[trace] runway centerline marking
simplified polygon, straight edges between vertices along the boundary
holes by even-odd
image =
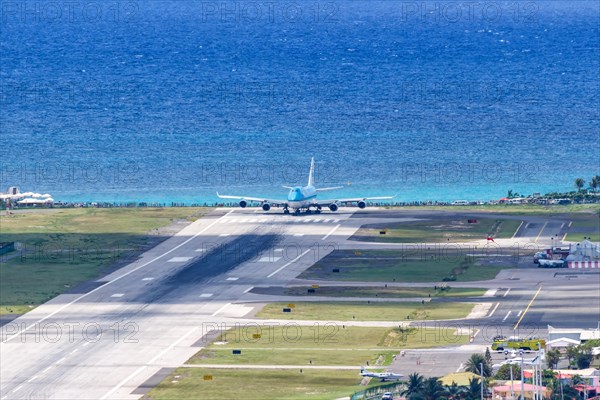
[[[250,287],[245,290],[244,291],[243,293],[247,293],[251,291],[254,287]]]
[[[65,304],[58,309],[37,321],[28,327],[19,331],[8,337],[1,343],[6,343],[21,334],[34,328],[47,319],[52,317],[71,305],[90,295],[111,284],[145,267],[178,249],[193,240],[216,224],[223,218],[234,212],[233,209],[226,214],[215,220],[200,231],[188,239],[162,254],[139,266],[108,282],[82,295],[68,303]]]
[[[150,365],[169,351],[190,335],[199,328],[194,327],[187,333],[156,356],[147,363],[147,365],[143,365],[122,381],[110,391],[100,399],[105,400],[118,390],[125,384],[130,380],[140,373]]]
[[[175,263],[180,262],[186,262],[193,258],[194,257],[174,257],[170,259],[167,262]]]
[[[236,277],[230,277],[226,278],[226,281],[236,281],[240,278]]]
[[[213,296],[213,294],[211,293],[203,293],[198,297],[204,298],[208,298]]]
[[[342,224],[339,224],[334,227],[334,228],[330,230],[330,232],[325,235],[321,240],[325,240],[326,239],[336,231],[341,225]]]
[[[112,298],[119,298],[124,296],[124,294],[122,293],[116,293],[110,296]]]
[[[143,278],[142,281],[150,281],[156,279],[153,277],[146,277],[148,278]]]
[[[298,260],[306,254],[312,250],[313,249],[309,249],[305,251],[292,260],[281,267],[267,276],[269,278],[273,276],[285,268],[292,264]]]
[[[508,288],[502,297],[506,297],[510,291],[511,289],[512,288]]]
[[[513,329],[514,330],[516,330],[518,327],[520,323],[525,316],[531,306],[541,291],[543,286],[540,286],[539,288],[528,305],[524,311],[516,324]]]

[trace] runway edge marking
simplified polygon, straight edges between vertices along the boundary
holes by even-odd
[[[309,249],[307,250],[306,250],[298,256],[278,269],[272,273],[267,276],[269,278],[273,276],[285,268],[298,260],[310,251],[313,249]]]
[[[514,330],[516,330],[518,327],[520,323],[525,316],[531,306],[541,291],[543,287],[544,286],[540,286],[532,299],[524,311],[516,324],[513,329]]]
[[[23,333],[28,331],[47,319],[52,317],[71,305],[109,285],[156,261],[183,246],[203,233],[217,223],[223,218],[230,214],[235,210],[231,210],[226,214],[220,217],[208,225],[199,232],[175,247],[166,252],[122,275],[96,288],[89,292],[82,295],[70,302],[65,304],[60,308],[34,323],[28,327],[15,333],[0,343],[7,343],[15,337]]]
[[[118,390],[130,380],[147,368],[157,360],[181,342],[198,329],[198,327],[194,327],[184,335],[170,345],[160,353],[150,360],[147,364],[142,366],[135,371],[123,380],[106,394],[100,400],[105,400],[113,394]]]

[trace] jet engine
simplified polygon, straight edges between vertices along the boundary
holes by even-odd
[[[364,209],[366,207],[366,203],[363,201],[359,201],[358,204],[357,204],[360,209]]]
[[[262,208],[265,212],[270,210],[271,207],[270,204],[266,203],[265,202],[262,206]]]
[[[330,211],[335,212],[338,210],[338,205],[335,203],[333,203],[328,206],[330,210]]]
[[[241,200],[239,203],[239,205],[241,208],[245,208],[247,206],[247,202],[245,200]]]

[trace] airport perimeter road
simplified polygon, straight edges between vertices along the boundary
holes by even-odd
[[[334,214],[287,216],[275,211],[267,214],[250,209],[218,209],[142,255],[137,261],[89,285],[90,291],[62,295],[2,327],[2,341],[0,345],[0,399],[135,399],[142,395],[135,389],[164,367],[177,367],[198,351],[204,342],[201,338],[222,323],[245,315],[254,308],[234,303],[255,285],[269,283],[282,286],[333,249],[331,243],[350,236],[356,229],[348,222],[352,209]]]

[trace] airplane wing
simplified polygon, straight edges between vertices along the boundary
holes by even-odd
[[[327,199],[319,200],[315,200],[314,204],[317,204],[323,206],[328,205],[334,203],[356,203],[369,201],[376,200],[388,200],[392,199],[397,196],[382,196],[380,197],[372,197],[350,198]]]
[[[238,196],[222,195],[217,192],[217,196],[220,198],[225,199],[230,199],[250,201],[253,202],[268,203],[272,205],[285,205],[287,204],[287,200],[275,199],[261,198],[244,196]]]

